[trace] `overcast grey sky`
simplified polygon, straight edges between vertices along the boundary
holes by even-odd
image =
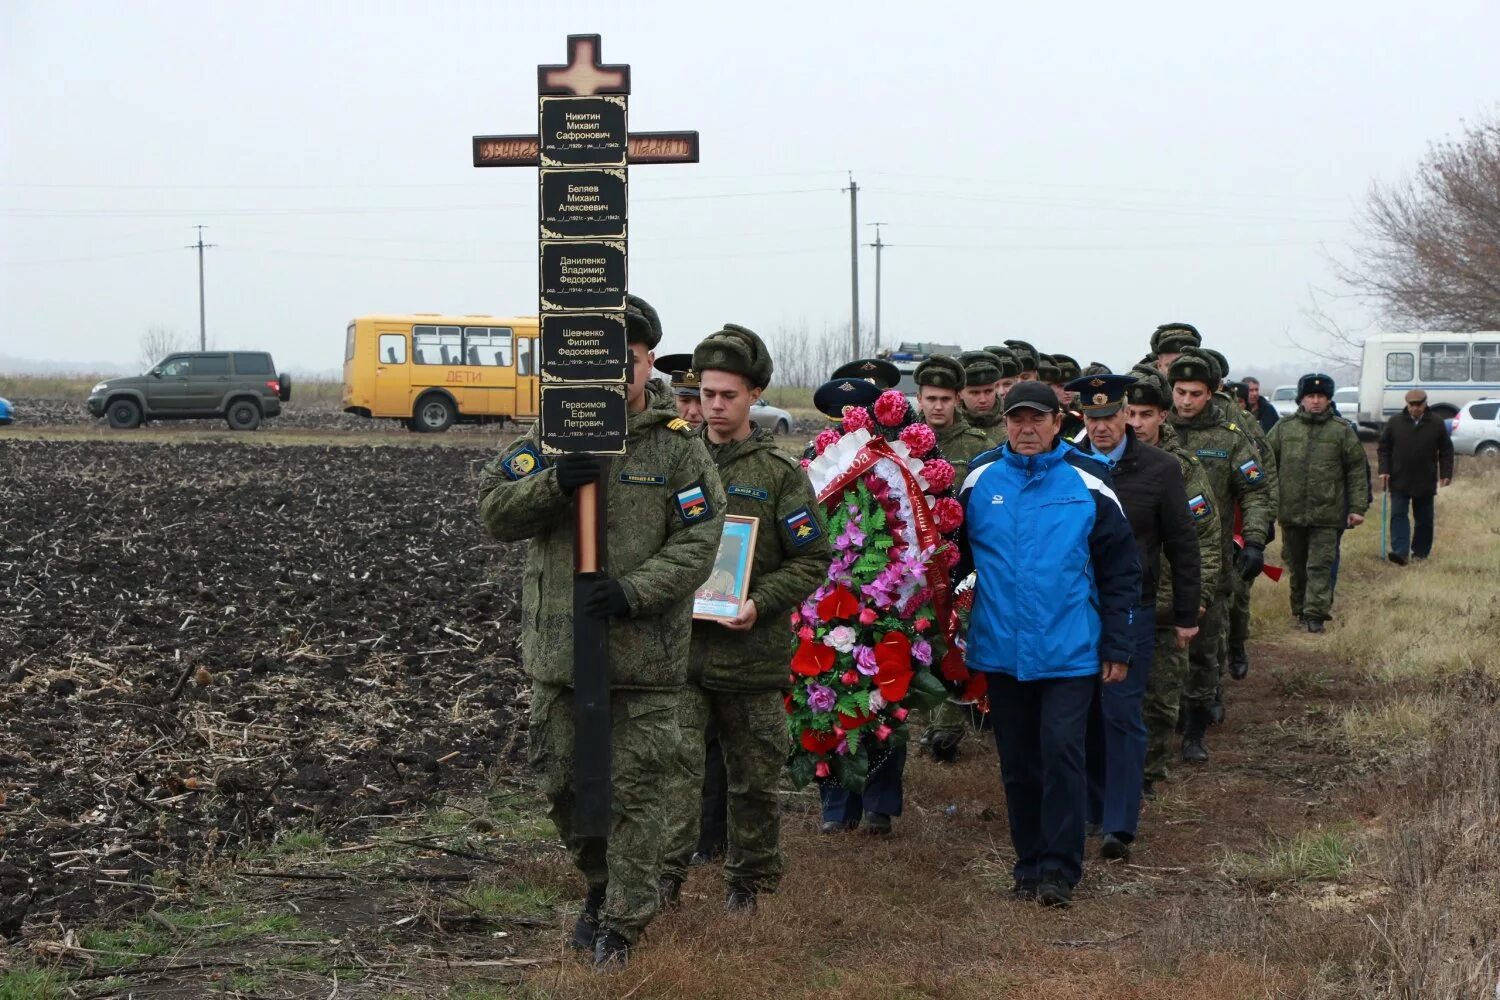
[[[1349,220],[1372,179],[1401,177],[1433,141],[1496,105],[1500,5],[1491,0],[1127,4],[713,4],[452,2],[384,3],[75,2],[2,0],[0,21],[0,356],[130,363],[143,329],[157,324],[197,336],[194,223],[208,226],[208,329],[216,345],[270,348],[284,369],[337,369],[348,318],[372,312],[532,313],[535,308],[535,172],[472,168],[469,136],[534,128],[535,64],[562,61],[568,32],[601,32],[606,60],[633,66],[632,127],[700,130],[702,164],[632,169],[631,288],[657,304],[668,330],[663,350],[685,349],[727,320],[770,334],[781,324],[848,325],[849,289],[847,171],[861,184],[860,220],[885,222],[885,340],[925,338],[974,346],[1012,336],[1119,368],[1140,355],[1156,323],[1190,320],[1235,361],[1272,361],[1308,339],[1307,286],[1329,282],[1322,252],[1351,238]],[[863,316],[873,315],[873,251],[862,250]]]

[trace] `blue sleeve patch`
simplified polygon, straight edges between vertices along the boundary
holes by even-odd
[[[1252,483],[1259,482],[1263,475],[1262,470],[1256,460],[1252,458],[1239,465],[1239,470],[1247,482]]]
[[[764,502],[769,501],[769,491],[744,484],[731,484],[726,486],[726,493],[731,496],[739,496],[751,498]]]
[[[692,524],[706,519],[712,516],[711,504],[700,481],[676,493],[675,498],[679,513],[684,524]]]
[[[619,472],[618,480],[623,483],[627,483],[639,485],[665,485],[667,481],[665,474],[628,471]]]
[[[502,462],[502,468],[507,477],[514,482],[520,480],[545,469],[547,465],[533,444],[525,443]]]
[[[802,507],[783,518],[783,523],[792,544],[800,548],[813,541],[822,535],[822,530],[817,520],[807,507]]]
[[[1204,494],[1200,493],[1188,499],[1189,511],[1194,521],[1201,521],[1213,514],[1213,508],[1211,503]]]

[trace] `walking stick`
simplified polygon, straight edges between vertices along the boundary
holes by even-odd
[[[1380,548],[1380,556],[1382,561],[1386,560],[1388,555],[1387,550],[1387,514],[1388,490],[1382,489]]]

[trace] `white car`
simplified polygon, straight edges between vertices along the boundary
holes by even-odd
[[[771,405],[762,398],[753,404],[750,413],[750,419],[760,427],[779,435],[790,434],[793,424],[793,418],[788,411]]]
[[[1449,421],[1452,441],[1455,453],[1491,458],[1500,457],[1500,399],[1488,398],[1470,402],[1464,405],[1456,416]]]
[[[1298,405],[1296,401],[1296,385],[1285,385],[1276,387],[1271,397],[1271,402],[1279,417],[1284,418],[1289,416],[1296,412]]]

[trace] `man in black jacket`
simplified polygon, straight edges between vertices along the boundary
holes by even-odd
[[[1167,452],[1137,441],[1124,413],[1124,393],[1137,379],[1128,375],[1094,375],[1071,380],[1064,388],[1078,393],[1088,435],[1077,447],[1109,467],[1113,488],[1132,528],[1141,567],[1142,589],[1135,615],[1139,648],[1122,683],[1097,687],[1090,715],[1086,748],[1090,821],[1104,832],[1101,854],[1105,859],[1125,859],[1136,836],[1149,734],[1141,712],[1154,653],[1158,568],[1164,553],[1172,574],[1172,624],[1185,629],[1197,629],[1200,601],[1200,553],[1178,459]]]
[[[1434,501],[1438,486],[1449,486],[1453,478],[1454,452],[1446,421],[1428,410],[1426,392],[1414,388],[1405,395],[1405,411],[1387,420],[1381,433],[1378,446],[1378,468],[1382,489],[1390,492],[1390,562],[1406,566],[1409,555],[1420,560],[1428,557],[1433,543],[1434,523]],[[1414,536],[1409,519],[1408,506],[1414,515],[1416,522]]]
[[[1273,426],[1277,423],[1279,416],[1273,404],[1261,395],[1259,380],[1248,376],[1241,380],[1246,387],[1246,409],[1257,421],[1264,432],[1268,434]]]

